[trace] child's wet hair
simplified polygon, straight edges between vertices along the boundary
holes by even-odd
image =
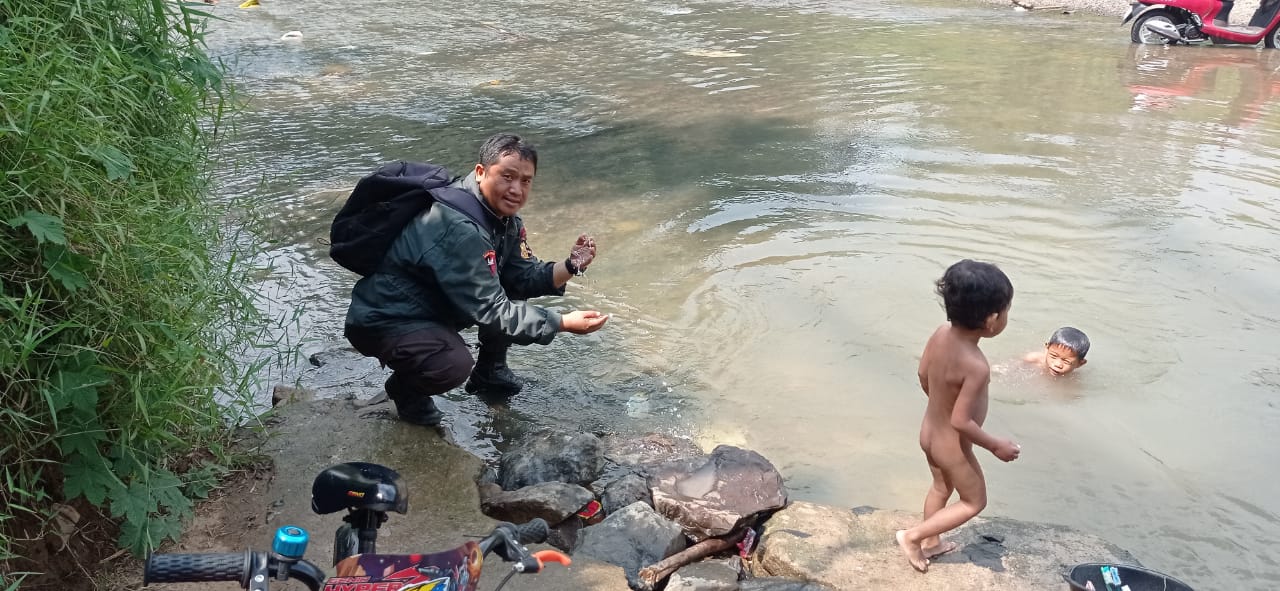
[[[948,320],[966,329],[982,329],[990,315],[1000,313],[1009,307],[1013,296],[1013,287],[1008,277],[994,264],[964,259],[950,266],[936,284],[936,293],[942,297]]]
[[[1050,337],[1047,346],[1060,345],[1068,348],[1074,352],[1079,360],[1085,359],[1090,347],[1090,342],[1087,336],[1081,331],[1073,327],[1063,327],[1056,330]]]

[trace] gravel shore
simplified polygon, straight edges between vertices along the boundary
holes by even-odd
[[[1120,17],[1131,2],[1127,0],[1017,0],[1022,5],[1042,7],[1059,7],[1063,10],[1086,12],[1102,15]],[[1250,17],[1258,6],[1260,0],[1239,0],[1232,11],[1231,20],[1232,24],[1241,23],[1247,23]],[[1008,6],[1012,9],[1014,5],[1011,0],[976,0],[987,4]]]

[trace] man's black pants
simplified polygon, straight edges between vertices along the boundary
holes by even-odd
[[[350,328],[345,331],[348,340],[361,355],[377,358],[394,373],[388,381],[388,395],[394,395],[391,389],[407,395],[423,395],[430,396],[446,392],[463,384],[471,373],[474,361],[469,348],[458,332],[442,327],[431,327],[400,335],[386,336],[376,332]],[[500,332],[480,327],[479,338],[482,347],[496,346],[505,350],[510,341]]]
[[[446,392],[463,384],[470,374],[474,361],[468,347],[458,332],[442,327],[431,327],[400,335],[388,336],[352,328],[347,329],[346,336],[355,349],[363,355],[377,358],[394,373],[388,381],[388,394],[394,398],[397,394],[430,396]]]

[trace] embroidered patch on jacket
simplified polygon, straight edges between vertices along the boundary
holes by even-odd
[[[484,258],[485,262],[488,266],[492,276],[497,276],[496,261],[496,254],[494,250],[489,250],[484,254]]]
[[[520,230],[520,254],[523,259],[529,259],[534,257],[533,253],[527,242],[526,235],[526,230],[523,226]]]

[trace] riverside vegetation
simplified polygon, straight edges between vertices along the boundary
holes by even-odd
[[[118,547],[140,554],[179,534],[182,519],[192,513],[192,500],[208,493],[239,459],[229,446],[228,416],[249,400],[251,378],[261,365],[245,352],[271,349],[272,322],[261,314],[249,289],[254,271],[247,263],[260,250],[247,232],[252,215],[237,202],[211,199],[209,154],[224,131],[233,96],[221,65],[208,57],[203,40],[204,13],[194,6],[168,0],[42,0],[0,3],[0,254],[0,472],[0,591],[10,591],[56,577],[74,577]]]

